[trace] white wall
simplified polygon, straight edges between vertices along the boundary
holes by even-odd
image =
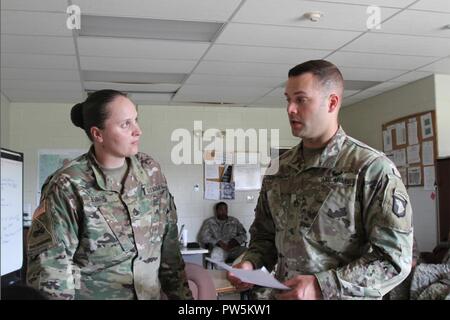
[[[346,107],[341,110],[341,123],[348,134],[358,139],[379,150],[382,150],[382,124],[398,118],[413,114],[436,109],[435,84],[434,75],[417,81]],[[413,210],[413,220],[415,231],[415,235],[420,251],[430,251],[437,245],[437,206],[436,201],[431,198],[431,191],[425,191],[422,186],[417,188],[409,188],[408,191],[410,197]],[[443,138],[438,135],[438,141]],[[437,118],[442,117],[438,113]],[[447,111],[449,105],[447,102]]]
[[[298,141],[291,136],[285,108],[241,108],[225,107],[139,106],[139,121],[143,133],[140,146],[141,150],[151,155],[161,164],[163,171],[167,178],[170,190],[175,198],[179,219],[179,225],[184,224],[188,231],[188,241],[195,241],[197,233],[204,219],[213,215],[213,206],[216,201],[203,200],[202,165],[174,165],[170,158],[171,150],[177,143],[170,140],[173,129],[186,128],[189,132],[193,131],[193,120],[201,120],[203,124],[203,130],[210,128],[217,128],[223,130],[229,128],[278,128],[280,132],[280,146],[294,146]],[[10,136],[11,148],[24,152],[25,156],[25,203],[30,203],[33,210],[37,206],[36,198],[38,179],[38,149],[88,149],[90,143],[82,130],[73,126],[70,121],[70,110],[72,105],[60,104],[10,103],[10,119],[11,117]],[[254,217],[254,208],[259,194],[256,190],[246,192],[236,192],[236,200],[226,202],[229,204],[229,214],[240,219],[248,231]],[[246,197],[249,193],[255,196],[253,201],[247,202]],[[201,187],[199,192],[194,192],[193,188],[196,183]]]
[[[450,75],[435,75],[435,84],[436,106],[437,129],[438,141],[438,157],[450,157]]]
[[[1,115],[0,113],[1,121],[1,147],[8,148],[9,148],[9,117],[10,103],[8,99],[2,94],[4,93],[0,93],[0,105]]]

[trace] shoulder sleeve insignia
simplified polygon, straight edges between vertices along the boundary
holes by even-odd
[[[407,200],[400,196],[399,194],[395,193],[394,192],[393,199],[393,209],[392,207],[393,212],[396,216],[400,218],[405,216],[406,212]]]

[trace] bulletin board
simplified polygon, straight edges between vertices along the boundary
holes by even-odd
[[[203,164],[204,172],[204,199],[211,200],[234,200],[236,191],[251,190],[259,190],[261,186],[261,172],[258,153],[251,153],[240,152],[232,153],[228,152],[224,153],[211,150],[205,152]]]
[[[396,119],[382,125],[383,151],[396,165],[400,173],[405,186],[410,187],[423,186],[425,190],[435,190],[435,164],[437,152],[435,111],[427,111]]]

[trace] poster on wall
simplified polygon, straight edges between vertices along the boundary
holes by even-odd
[[[87,152],[87,150],[83,149],[39,149],[38,152],[38,200],[39,200],[42,187],[46,179],[57,170],[65,165],[73,159]]]

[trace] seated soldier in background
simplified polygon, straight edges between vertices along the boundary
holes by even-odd
[[[201,245],[211,251],[210,257],[215,260],[223,262],[232,262],[242,254],[246,249],[244,244],[247,238],[246,230],[237,218],[228,216],[228,208],[226,202],[220,202],[215,205],[215,217],[212,217],[205,220],[199,232],[199,241]]]

